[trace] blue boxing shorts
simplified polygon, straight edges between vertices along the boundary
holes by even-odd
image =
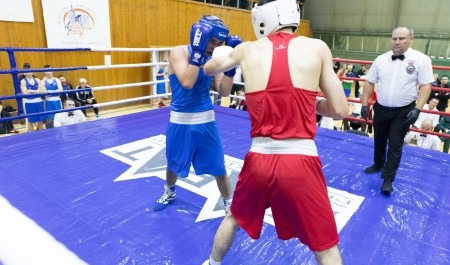
[[[38,99],[34,99],[26,101],[24,99],[25,106],[25,110],[26,114],[30,114],[42,112],[45,112],[44,103],[40,98]],[[37,122],[41,122],[45,121],[46,117],[45,113],[42,115],[36,115],[28,117],[28,122],[34,123]]]
[[[167,168],[179,177],[184,178],[188,176],[192,163],[196,175],[208,174],[214,176],[222,176],[226,174],[223,150],[219,133],[214,117],[213,111],[209,111],[198,113],[181,113],[171,111],[171,120],[167,127],[166,136],[166,148]]]
[[[59,110],[63,108],[62,105],[62,103],[59,97],[59,96],[55,97],[50,97],[46,98],[45,103],[45,107],[47,112],[48,111]],[[47,114],[46,118],[52,120],[54,120],[55,113],[51,114]]]

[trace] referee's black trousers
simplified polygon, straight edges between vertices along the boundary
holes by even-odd
[[[389,180],[394,181],[397,171],[399,167],[402,155],[402,150],[404,143],[404,139],[411,124],[405,124],[406,116],[415,106],[415,102],[403,107],[391,108],[382,106],[377,102],[374,106],[374,117],[373,121],[374,133],[374,164],[380,168],[384,166],[382,173],[382,178]]]

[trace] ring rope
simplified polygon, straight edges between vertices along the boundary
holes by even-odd
[[[170,93],[164,93],[166,94],[161,94],[141,97],[128,99],[113,101],[109,102],[90,105],[71,108],[69,109],[64,109],[48,111],[36,113],[28,114],[20,114],[16,116],[12,116],[3,118],[0,118],[0,122],[9,121],[11,120],[22,119],[33,116],[52,114],[63,112],[67,112],[77,110],[84,110],[88,109],[99,108],[107,106],[117,105],[132,102],[144,100],[161,97],[164,96],[169,96],[172,94]]]
[[[173,49],[173,47],[151,48],[22,48],[4,47],[0,47],[0,51],[15,52],[13,51],[26,52],[56,52],[79,51],[84,51],[105,52],[138,52],[161,51],[169,51]]]
[[[127,64],[123,64],[109,65],[91,66],[87,66],[87,70],[99,70],[110,69],[129,68],[145,67],[149,66],[166,65],[169,63],[156,62],[154,63],[145,63]],[[50,68],[47,68],[47,72],[48,70]]]
[[[105,90],[112,89],[124,88],[141,86],[156,84],[161,83],[168,83],[169,81],[169,79],[165,79],[163,80],[153,81],[149,81],[137,83],[132,83],[120,85],[103,86],[93,87],[92,90],[95,91]]]
[[[55,111],[51,111],[29,114],[25,114],[19,100],[23,98],[48,96],[49,95],[70,94],[85,91],[91,91],[113,89],[133,87],[149,85],[169,82],[169,79],[128,84],[107,86],[85,89],[69,90],[63,91],[29,94],[25,95],[21,93],[20,86],[17,74],[21,73],[38,72],[48,72],[49,68],[41,68],[21,69],[16,67],[16,61],[14,52],[57,52],[80,51],[111,52],[153,52],[152,58],[157,58],[157,52],[162,51],[170,51],[174,47],[150,48],[114,48],[102,49],[80,48],[22,48],[0,47],[0,52],[7,52],[10,60],[11,69],[7,70],[0,70],[0,74],[11,74],[16,94],[11,96],[0,96],[0,100],[14,99],[18,100],[18,107],[19,111],[18,115],[6,118],[0,118],[0,122],[10,120],[21,119],[32,116],[51,114],[70,111],[64,109]],[[148,63],[126,64],[91,66],[60,67],[50,68],[51,72],[55,72],[79,70],[91,70],[114,69],[125,68],[148,67],[155,67],[159,65],[168,65],[168,62],[152,62]],[[120,100],[112,102],[91,105],[74,108],[70,110],[81,110],[114,105],[160,97],[170,96],[171,93],[162,94],[140,97],[140,98]]]
[[[39,97],[56,95],[63,94],[71,94],[79,92],[83,92],[92,91],[92,89],[90,88],[85,88],[87,89],[71,90],[61,91],[47,92],[43,93],[27,94],[20,94],[8,96],[4,96],[0,97],[0,101],[2,100],[15,99],[20,98]]]
[[[149,99],[162,97],[171,95],[171,93],[166,93],[164,94],[160,94],[156,95],[146,96],[135,98],[120,100],[102,103],[92,105],[92,108],[100,108],[102,107],[115,105],[132,102]]]
[[[0,51],[6,51],[9,53],[16,51],[35,52],[50,51],[56,52],[77,51],[115,52],[142,52],[169,51],[173,48],[116,48],[102,49],[80,48],[0,48]],[[5,99],[12,99],[41,96],[49,95],[73,93],[92,90],[95,91],[133,87],[157,84],[169,82],[169,79],[136,83],[117,85],[103,86],[87,89],[68,91],[61,91],[28,95],[18,94],[14,96],[6,96],[0,97],[0,100]],[[117,69],[124,68],[153,67],[160,65],[168,65],[168,62],[152,62],[150,63],[124,64],[111,65],[89,66],[66,67],[56,68],[51,68],[52,71],[87,70]],[[103,107],[156,98],[171,96],[172,93],[161,94],[121,100],[96,104],[87,106],[72,108],[71,111],[79,109],[79,110]],[[20,69],[14,67],[10,70],[0,70],[0,74],[12,74],[32,72],[45,72],[50,70],[48,68]],[[0,121],[19,119],[32,116],[65,112],[70,110],[60,110],[29,114],[22,114],[12,117],[0,119]],[[334,61],[341,62],[363,64],[372,64],[372,61],[366,61],[335,58]],[[449,137],[448,134],[443,134],[421,130],[414,128],[410,128],[411,131],[415,131],[423,133],[427,133],[445,137]],[[371,124],[374,123],[370,120],[365,120],[349,116],[345,119]],[[339,80],[367,81],[365,79],[341,76]],[[431,87],[435,91],[450,92],[450,89],[438,87]],[[443,115],[450,115],[450,113],[445,113],[426,110],[422,112]],[[446,70],[450,70],[450,67],[442,66],[433,66],[433,69]],[[242,100],[245,100],[245,97],[234,95],[229,95],[229,97]],[[361,103],[361,101],[349,98],[349,102]],[[245,85],[245,82],[233,82],[234,84]],[[219,93],[211,90],[211,94],[219,95]]]
[[[228,97],[238,99],[245,100],[246,98],[242,96],[234,95],[231,94],[226,97]],[[217,91],[210,91],[210,94],[220,95],[219,94]]]
[[[450,138],[450,134],[439,133],[431,131],[422,130],[422,129],[410,127],[409,131],[413,131],[422,133],[426,134],[437,135],[435,136]],[[345,117],[347,118],[343,118],[346,120],[350,120],[358,122],[360,122],[368,124],[373,125],[373,121],[371,120],[366,120],[358,118],[357,118],[350,116]]]
[[[374,62],[372,61],[359,60],[345,59],[337,58],[333,58],[333,61],[336,62],[350,63],[357,64],[371,65]],[[440,70],[444,70],[448,71],[450,70],[450,66],[432,66],[433,69]]]

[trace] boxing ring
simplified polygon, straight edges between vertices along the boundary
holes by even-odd
[[[153,205],[163,191],[166,164],[165,157],[165,131],[169,118],[169,107],[2,138],[0,144],[3,155],[0,164],[0,264],[174,264],[188,265],[200,264],[208,258],[214,235],[224,215],[220,202],[220,196],[213,178],[206,176],[195,176],[192,172],[187,179],[178,180],[177,199],[163,211],[152,211]],[[380,194],[380,173],[369,175],[363,172],[364,168],[372,163],[373,139],[353,134],[318,128],[316,141],[340,236],[339,245],[345,264],[404,264],[450,264],[450,239],[448,230],[450,226],[450,158],[448,154],[406,146],[395,184],[395,191],[388,197]],[[269,264],[273,265],[296,264],[316,264],[312,253],[297,240],[283,241],[277,239],[271,214],[267,211],[261,237],[257,242],[250,239],[243,230],[238,231],[235,241],[223,264]],[[249,118],[247,112],[215,105],[216,119],[223,143],[227,171],[234,187],[246,153],[251,146]]]

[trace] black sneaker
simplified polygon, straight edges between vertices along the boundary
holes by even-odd
[[[375,165],[371,165],[370,167],[365,168],[364,173],[369,174],[370,174],[382,171],[383,167],[379,167],[374,164]]]
[[[393,190],[392,181],[388,180],[384,180],[384,181],[381,187],[381,191],[385,193],[387,195],[389,195]]]

